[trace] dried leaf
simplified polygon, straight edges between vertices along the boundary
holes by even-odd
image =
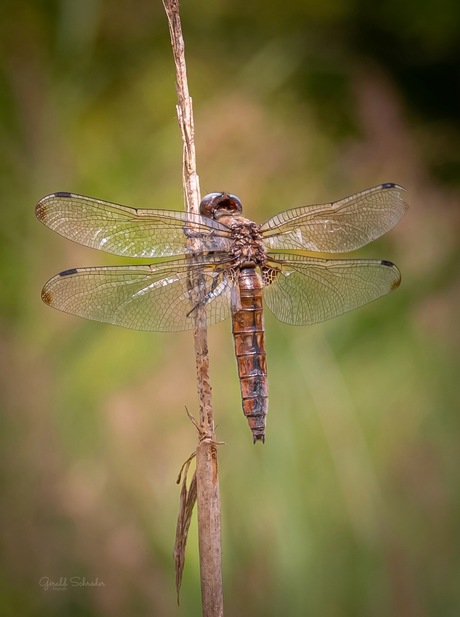
[[[179,474],[178,484],[183,472],[182,488],[181,486],[179,509],[176,530],[176,535],[174,549],[174,558],[176,577],[176,581],[177,603],[179,604],[180,589],[185,561],[185,552],[189,529],[192,515],[197,496],[196,471],[194,473],[188,489],[187,488],[187,476],[190,464],[194,455],[192,455],[183,466]]]

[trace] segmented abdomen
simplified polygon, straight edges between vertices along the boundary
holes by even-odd
[[[238,281],[241,304],[241,308],[233,314],[233,331],[241,390],[243,411],[247,419],[255,441],[260,440],[264,441],[265,435],[265,419],[268,409],[268,389],[264,335],[262,295],[262,282],[260,276],[253,267],[241,268]]]

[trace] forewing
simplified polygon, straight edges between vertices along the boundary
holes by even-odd
[[[397,288],[400,282],[400,273],[396,266],[390,262],[381,260],[331,260],[308,258],[298,255],[291,255],[287,258],[280,254],[270,256],[275,257],[277,264],[264,272],[264,297],[268,307],[280,321],[293,325],[306,325],[327,320],[372,301]]]
[[[83,268],[67,270],[51,278],[45,285],[42,291],[42,298],[45,303],[59,310],[89,319],[137,330],[152,331],[176,331],[192,329],[194,325],[194,315],[190,313],[201,299],[206,311],[208,324],[212,324],[222,320],[230,315],[230,280],[223,271],[217,272],[211,265],[197,266],[195,271],[201,275],[201,283],[191,290],[188,283],[189,269],[188,260],[178,260],[156,265],[100,267]]]
[[[118,255],[141,258],[154,258],[194,253],[188,241],[191,237],[202,241],[202,252],[211,251],[225,251],[230,248],[231,242],[228,228],[212,219],[187,213],[164,210],[141,210],[70,193],[61,192],[49,195],[41,199],[36,206],[36,217],[50,228],[65,237],[83,245]]]
[[[300,250],[328,253],[339,253],[352,251],[363,246],[384,234],[398,222],[408,207],[404,200],[405,189],[399,185],[386,183],[332,203],[307,206],[285,211],[271,218],[261,225],[260,230],[269,249]]]

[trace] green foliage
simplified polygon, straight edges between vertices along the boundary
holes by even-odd
[[[266,315],[270,400],[266,445],[254,447],[241,408],[229,322],[210,330],[211,371],[220,450],[226,615],[433,615],[454,616],[460,611],[459,387],[458,268],[459,4],[451,0],[397,3],[330,0],[319,2],[183,2],[183,19],[196,124],[199,171],[203,193],[225,189],[240,196],[247,216],[261,222],[281,209],[338,198],[386,180],[406,185],[411,210],[396,229],[361,253],[396,261],[403,274],[402,287],[393,295],[333,321],[308,328],[288,328]],[[40,287],[52,274],[70,267],[120,263],[124,261],[74,245],[44,229],[33,217],[33,204],[47,192],[68,190],[140,207],[181,209],[181,145],[175,115],[174,75],[166,23],[161,2],[5,2],[0,25],[1,358],[2,546],[0,609],[1,615],[176,615],[172,550],[178,502],[176,472],[195,446],[195,435],[183,408],[197,411],[191,334],[140,334],[55,313],[40,303]],[[181,615],[199,615],[199,570],[195,531],[192,527],[184,576]],[[69,579],[66,592],[44,591],[42,577]],[[72,586],[71,576],[105,583],[99,587]]]

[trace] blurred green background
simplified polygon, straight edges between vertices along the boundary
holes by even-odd
[[[182,12],[191,92],[194,98],[198,162],[202,193],[227,189],[243,199],[246,215],[260,222],[282,209],[336,199],[385,181],[404,184],[411,209],[396,228],[359,254],[394,260],[404,275],[401,288],[394,294],[330,322],[307,328],[291,328],[266,315],[270,402],[266,445],[254,447],[241,408],[229,321],[210,329],[211,374],[220,449],[225,604],[227,616],[315,615],[323,617],[460,615],[460,431],[459,386],[460,4],[454,0],[390,1],[339,0],[267,2],[183,0]],[[176,605],[172,556],[179,493],[175,481],[180,465],[194,449],[196,437],[184,409],[197,413],[192,334],[144,334],[82,320],[48,309],[40,300],[41,286],[52,275],[69,267],[121,263],[117,258],[72,244],[37,223],[33,205],[45,194],[63,189],[139,207],[182,209],[181,144],[175,114],[175,86],[167,26],[160,1],[44,0],[17,2],[3,0],[0,26],[1,364],[1,616],[192,616],[200,614],[199,570],[195,519],[191,527],[180,609]],[[45,590],[43,579],[69,582],[64,591]],[[99,587],[73,586],[69,577],[105,584]]]

